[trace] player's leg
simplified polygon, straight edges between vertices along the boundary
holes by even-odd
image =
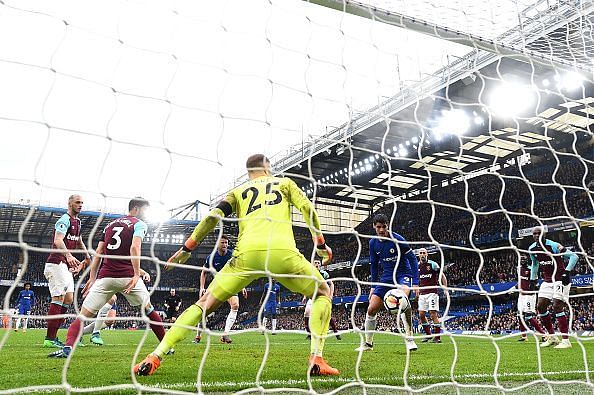
[[[24,334],[26,332],[28,328],[28,324],[31,312],[32,311],[28,310],[25,313],[25,317],[23,320],[23,326],[22,330]]]
[[[305,328],[308,333],[306,339],[311,339],[311,334],[309,324],[310,315],[311,311],[312,300],[311,299],[307,299],[304,312],[304,322]]]
[[[19,316],[15,321],[14,331],[17,332],[20,326],[21,320],[21,316],[24,315],[24,311],[20,306],[18,312]]]
[[[63,345],[57,338],[57,333],[62,321],[60,318],[52,318],[50,317],[62,314],[63,308],[69,282],[68,281],[60,267],[66,265],[62,264],[57,265],[52,263],[46,263],[44,271],[44,275],[48,282],[48,286],[51,300],[47,314],[50,318],[47,319],[47,327],[45,339],[43,345],[45,347],[57,347],[61,348]],[[70,276],[71,279],[73,277],[69,272]]]
[[[553,298],[553,309],[557,322],[558,328],[561,333],[562,337],[561,343],[554,348],[560,349],[572,347],[571,342],[569,340],[569,320],[565,310],[566,305],[570,310],[569,300],[570,284],[565,286],[559,281],[555,282],[555,286]]]
[[[228,263],[215,277],[206,291],[195,304],[186,309],[179,317],[176,322],[167,332],[155,350],[142,361],[134,366],[134,372],[139,375],[152,375],[159,366],[161,361],[165,354],[188,335],[206,315],[213,311],[231,296],[236,294],[259,276],[245,269],[246,258],[250,260],[251,256],[240,256],[233,257]]]
[[[436,336],[433,338],[433,342],[436,343],[441,343],[441,339],[440,335],[441,331],[441,324],[439,314],[437,310],[431,310],[429,311],[433,326],[433,332]]]
[[[552,345],[556,345],[559,341],[555,335],[555,331],[553,326],[551,317],[548,309],[553,297],[553,283],[543,282],[540,287],[538,294],[538,298],[537,307],[538,315],[543,325],[546,329],[549,334],[548,338],[544,342],[540,344],[540,347],[548,347]]]
[[[144,306],[146,316],[149,320],[149,326],[159,341],[162,341],[165,335],[165,331],[161,317],[154,308],[150,300],[150,294],[142,279],[140,279],[132,290],[128,293],[123,294],[132,307],[138,307]],[[117,279],[118,292],[123,292],[127,285],[130,279],[128,278]]]
[[[83,320],[94,318],[103,305],[114,295],[113,283],[109,281],[117,279],[102,278],[97,280],[91,288],[81,307],[79,316],[71,323],[68,329],[65,345],[62,349],[49,354],[48,357],[57,358],[67,358],[71,353],[74,346],[78,341],[82,335],[84,325]]]
[[[431,328],[426,316],[426,313],[428,309],[428,305],[427,294],[423,294],[418,296],[418,306],[419,320],[424,332],[427,336],[431,336]],[[427,337],[421,341],[425,343],[431,340],[431,337]]]
[[[226,320],[224,331],[223,335],[220,340],[224,343],[231,343],[232,341],[229,335],[230,331],[236,320],[237,315],[239,308],[239,298],[237,295],[233,295],[228,299],[229,307],[230,305],[230,310]]]
[[[413,337],[412,324],[412,309],[409,302],[408,308],[401,313],[400,316],[403,326],[405,330],[405,344],[408,351],[414,351],[418,348],[414,341]],[[402,290],[405,295],[409,298],[411,292],[412,284],[412,279],[407,276],[403,276],[397,279],[398,288]]]
[[[364,324],[365,334],[365,341],[360,347],[355,350],[360,351],[373,350],[373,344],[374,332],[377,326],[377,314],[383,306],[383,298],[388,289],[387,287],[381,286],[376,286],[373,291],[370,298]]]
[[[91,333],[92,334],[90,339],[91,343],[98,345],[103,345],[104,343],[101,337],[100,332],[106,325],[105,318],[112,314],[112,317],[115,317],[115,310],[111,310],[117,299],[117,295],[113,295],[107,303],[103,306],[101,308],[98,313],[95,321],[88,324],[83,330],[83,334]]]
[[[329,366],[322,356],[331,315],[332,303],[330,289],[317,269],[298,252],[273,250],[269,252],[268,261],[265,268],[271,271],[278,282],[293,292],[299,293],[308,298],[313,299],[309,323],[312,336],[310,350],[310,371],[312,375],[338,375],[340,371]],[[291,274],[305,277],[286,277],[276,276],[273,274]]]

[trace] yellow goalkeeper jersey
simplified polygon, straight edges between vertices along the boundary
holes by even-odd
[[[237,215],[239,224],[239,233],[236,251],[262,250],[277,250],[282,249],[297,250],[292,229],[292,219],[291,206],[295,206],[306,218],[306,222],[316,230],[320,229],[319,221],[312,204],[298,187],[295,182],[288,178],[262,176],[249,181],[229,192],[224,200],[229,204]]]

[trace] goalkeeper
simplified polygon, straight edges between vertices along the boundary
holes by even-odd
[[[137,375],[152,375],[169,349],[187,336],[204,317],[255,280],[269,274],[289,290],[313,299],[310,324],[312,335],[309,368],[312,375],[338,375],[340,371],[329,366],[323,358],[322,353],[330,319],[332,305],[329,288],[319,272],[296,248],[293,234],[291,216],[291,205],[296,207],[303,215],[311,231],[318,254],[326,265],[332,258],[332,251],[325,243],[320,227],[318,216],[312,204],[293,181],[287,178],[271,177],[269,160],[263,155],[257,154],[249,157],[246,163],[249,181],[231,191],[196,227],[181,249],[169,259],[169,263],[184,264],[209,232],[213,230],[221,219],[236,213],[239,225],[238,241],[232,257],[224,268],[218,272],[206,291],[197,302],[183,312],[155,350],[133,368]]]

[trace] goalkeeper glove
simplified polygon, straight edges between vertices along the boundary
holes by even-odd
[[[325,244],[325,241],[323,235],[316,237],[314,241],[316,245],[316,252],[319,257],[322,258],[322,264],[325,265],[329,264],[332,260],[333,255],[332,252],[331,248]]]
[[[184,264],[188,261],[191,256],[192,250],[196,248],[198,244],[192,239],[188,239],[182,247],[168,259],[167,264],[165,266],[165,270],[171,270],[173,267],[169,263],[180,264]]]
[[[564,272],[561,276],[561,281],[564,286],[569,285],[571,282],[570,272],[568,271],[564,271]]]

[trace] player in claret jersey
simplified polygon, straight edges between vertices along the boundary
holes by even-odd
[[[419,282],[418,263],[417,258],[405,239],[395,232],[390,231],[388,218],[383,214],[376,214],[373,219],[373,226],[377,236],[369,241],[371,282],[376,283],[388,284],[384,285],[372,284],[370,291],[368,308],[365,320],[365,341],[356,351],[368,351],[373,349],[373,338],[377,323],[376,315],[383,306],[383,298],[389,289],[400,288],[408,297],[413,285],[418,286]],[[410,308],[400,314],[406,334],[405,343],[407,350],[411,351],[418,350],[412,336],[412,312]]]
[[[155,311],[150,301],[150,295],[141,277],[140,261],[142,239],[146,236],[147,226],[142,220],[150,203],[142,198],[134,198],[129,203],[129,215],[116,219],[108,224],[104,230],[103,240],[99,242],[90,269],[90,276],[83,290],[84,301],[80,311],[80,316],[72,322],[68,330],[66,343],[63,348],[48,355],[53,358],[66,358],[71,354],[73,345],[82,334],[83,329],[82,318],[94,318],[101,308],[117,293],[121,293],[132,306],[141,306],[146,308],[146,315],[151,320],[150,327],[160,341],[165,334],[160,315]],[[100,266],[101,254],[107,255]]]
[[[31,288],[31,283],[24,283],[24,289],[19,293],[18,302],[18,312],[20,316],[27,316],[24,318],[18,317],[15,324],[15,332],[18,331],[22,319],[23,321],[23,334],[27,331],[29,316],[32,308],[35,304],[35,295]]]
[[[555,348],[572,348],[568,335],[569,323],[564,308],[567,303],[569,307],[569,297],[571,282],[571,272],[579,260],[578,256],[558,243],[546,238],[544,230],[539,226],[533,229],[533,237],[535,241],[529,248],[530,257],[532,262],[531,269],[531,281],[536,282],[540,270],[543,280],[538,293],[538,301],[537,308],[541,321],[549,333],[547,340],[539,345],[542,347],[547,347],[556,344]],[[553,310],[557,319],[558,327],[563,339],[560,344],[556,335],[548,309],[552,300]]]
[[[318,216],[313,205],[291,179],[271,176],[269,160],[263,155],[257,154],[249,157],[246,164],[249,181],[229,192],[225,199],[200,222],[184,245],[169,261],[175,264],[184,264],[189,258],[191,253],[217,225],[221,219],[236,213],[239,226],[238,242],[232,258],[216,276],[197,303],[185,310],[168,332],[159,346],[133,369],[139,375],[151,375],[159,366],[167,350],[186,337],[192,327],[196,326],[204,314],[209,314],[221,304],[256,279],[269,275],[291,291],[310,297],[316,296],[313,303],[311,317],[312,340],[309,368],[312,375],[338,375],[340,371],[329,366],[322,356],[332,305],[329,288],[318,271],[313,266],[296,248],[292,226],[292,205],[301,212],[312,234],[318,254],[326,265],[332,259],[331,250],[325,243]]]
[[[83,207],[83,198],[79,195],[71,195],[68,200],[68,211],[58,219],[55,225],[52,247],[52,251],[48,257],[44,270],[44,275],[47,280],[51,298],[50,306],[47,315],[51,316],[65,314],[73,300],[74,284],[73,274],[81,270],[90,263],[90,256],[87,251],[81,236],[81,222],[78,217]],[[47,331],[43,347],[61,347],[64,345],[57,339],[57,333],[65,318],[53,318],[47,320]],[[71,250],[82,250],[85,256],[83,265],[72,255]]]
[[[528,337],[526,333],[527,329],[524,322],[529,322],[538,334],[544,334],[544,330],[536,318],[536,292],[534,288],[534,283],[530,280],[531,270],[529,260],[525,255],[520,258],[519,275],[519,279],[517,287],[520,293],[519,293],[517,305],[519,324],[522,333],[519,341],[526,341]]]
[[[441,326],[439,314],[439,296],[438,291],[440,285],[447,287],[447,279],[443,273],[441,278],[441,285],[439,279],[440,273],[440,266],[435,261],[428,259],[428,251],[424,248],[419,249],[419,277],[418,304],[419,318],[425,334],[429,336],[432,334],[430,325],[426,316],[426,312],[429,311],[433,326],[433,332],[436,336],[433,339],[433,343],[441,343],[440,334],[441,330]],[[428,337],[422,341],[427,343],[432,338]]]

